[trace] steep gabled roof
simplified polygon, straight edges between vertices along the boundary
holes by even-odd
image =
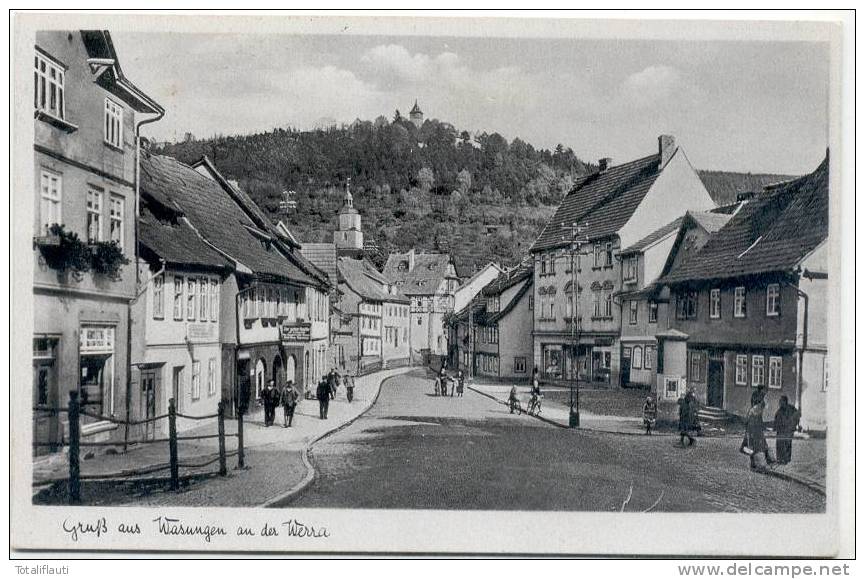
[[[533,284],[531,279],[524,283],[524,284],[514,296],[509,303],[500,308],[498,312],[491,312],[487,311],[485,318],[486,323],[496,323],[504,317],[514,309],[527,292],[531,291]]]
[[[384,268],[384,275],[395,283],[400,291],[409,296],[414,295],[432,295],[436,293],[441,283],[447,279],[448,268],[452,260],[448,254],[434,253],[416,253],[414,257],[414,268],[408,269],[409,254],[398,254],[389,254],[387,262]]]
[[[337,267],[337,256],[335,244],[331,243],[305,243],[301,246],[300,251],[303,256],[327,275],[332,285],[338,284]]]
[[[407,304],[411,301],[401,292],[391,293],[385,288],[393,282],[391,282],[366,261],[344,257],[339,257],[337,265],[340,277],[352,290],[366,300],[374,301],[403,303]]]
[[[680,217],[654,231],[642,239],[631,245],[620,252],[621,256],[640,252],[678,230],[684,218]]]
[[[532,261],[529,260],[501,274],[482,289],[482,294],[486,296],[491,296],[498,295],[529,277],[533,277],[534,266]]]
[[[143,202],[139,222],[139,245],[142,256],[165,260],[168,264],[173,266],[220,270],[227,270],[233,267],[231,262],[202,240],[191,226],[182,217],[170,216],[157,217]]]
[[[531,248],[532,252],[566,246],[570,243],[571,235],[570,227],[575,223],[585,226],[581,234],[591,240],[613,235],[626,224],[660,174],[659,166],[660,156],[656,154],[610,168],[603,172],[591,174],[581,180],[564,199],[555,213]]]
[[[811,174],[770,188],[743,206],[741,210],[698,251],[669,272],[661,281],[672,284],[693,281],[734,278],[766,273],[792,271],[809,254],[828,237],[828,165],[829,152],[819,167]]]
[[[737,202],[738,195],[759,192],[769,185],[791,180],[797,177],[777,174],[765,174],[743,173],[724,171],[698,170],[697,173],[714,202],[721,206]]]
[[[274,247],[266,250],[260,236],[268,237],[270,233],[257,227],[246,212],[218,182],[199,173],[193,168],[170,157],[144,154],[141,159],[141,191],[180,211],[209,243],[258,276],[272,277],[301,284],[318,285],[322,282],[305,272]],[[260,235],[252,234],[257,229]]]

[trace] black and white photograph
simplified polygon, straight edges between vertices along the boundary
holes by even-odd
[[[852,551],[843,521],[853,495],[853,303],[842,301],[842,279],[852,280],[853,261],[842,250],[842,227],[853,224],[852,144],[842,139],[842,78],[843,14],[832,12],[692,20],[623,18],[409,14],[200,14],[18,12],[11,15],[10,364],[10,545],[16,549],[367,554],[837,557]]]

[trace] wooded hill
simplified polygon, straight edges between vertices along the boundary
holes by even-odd
[[[281,219],[301,242],[331,241],[348,178],[356,207],[362,214],[365,238],[377,245],[385,256],[390,250],[449,250],[465,275],[490,260],[509,266],[522,258],[575,179],[594,169],[576,157],[572,149],[559,145],[554,150],[538,149],[518,138],[509,142],[497,133],[471,135],[439,120],[428,120],[419,128],[397,114],[392,122],[382,116],[373,121],[358,121],[346,126],[307,131],[278,128],[271,132],[239,136],[223,136],[154,146],[154,151],[192,164],[206,154],[226,177],[237,181],[273,220]],[[280,214],[282,191],[295,191],[296,209]]]

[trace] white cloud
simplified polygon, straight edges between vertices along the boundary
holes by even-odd
[[[678,69],[667,65],[652,65],[628,76],[623,82],[620,88],[619,97],[622,105],[628,105],[638,108],[653,108],[667,104],[682,104],[700,97],[700,92],[698,88],[684,78]]]
[[[431,58],[421,53],[411,54],[404,46],[393,44],[375,46],[362,55],[361,61],[369,65],[374,73],[393,76],[400,80],[412,82],[421,82],[427,78],[430,72]]]

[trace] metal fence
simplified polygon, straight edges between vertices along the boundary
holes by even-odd
[[[76,391],[69,391],[69,407],[48,409],[54,413],[67,413],[69,433],[68,441],[52,442],[34,442],[34,448],[68,446],[68,476],[39,482],[49,484],[68,481],[69,501],[71,505],[80,503],[81,480],[89,480],[134,478],[165,470],[170,472],[169,484],[172,490],[179,490],[179,468],[203,468],[219,461],[219,476],[227,476],[227,457],[237,456],[237,468],[245,468],[243,436],[243,414],[237,415],[237,432],[230,434],[225,433],[225,418],[227,401],[219,401],[216,414],[200,416],[185,415],[177,412],[174,398],[169,399],[168,413],[141,420],[122,420],[89,412],[84,409]],[[153,444],[168,443],[168,462],[126,471],[94,474],[80,474],[80,448],[93,447],[110,447],[123,446],[122,442],[103,441],[95,442],[81,440],[81,416],[126,426],[137,426],[168,419],[168,437],[136,440],[132,442],[143,444]],[[192,441],[218,438],[218,457],[199,463],[181,461],[178,456],[178,441]],[[196,421],[217,420],[217,434],[191,435],[178,435],[176,425],[177,417]],[[226,452],[226,437],[237,437],[237,450]],[[33,410],[45,411],[44,406]]]

